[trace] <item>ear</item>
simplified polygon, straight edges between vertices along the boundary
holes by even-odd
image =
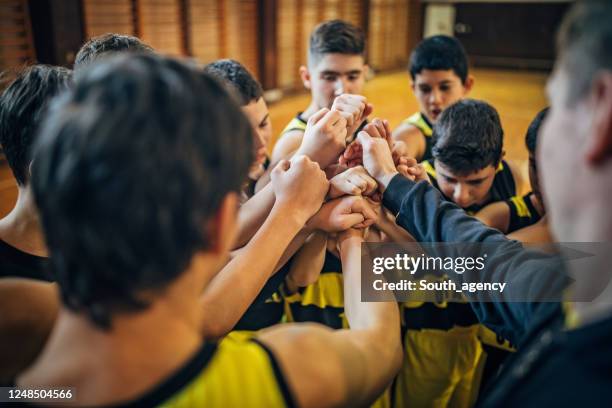
[[[210,251],[220,256],[224,257],[228,254],[234,243],[236,234],[236,223],[238,203],[238,196],[236,192],[231,192],[224,197],[215,215],[210,221],[207,229],[211,243]]]
[[[612,73],[607,72],[599,74],[594,78],[591,93],[591,107],[593,114],[593,120],[592,135],[593,139],[587,152],[587,160],[590,165],[596,167],[603,164],[612,157]]]
[[[472,75],[468,75],[465,81],[464,86],[464,95],[468,95],[471,90],[474,84],[474,78]]]
[[[307,66],[301,65],[299,68],[299,74],[305,88],[309,90],[311,89],[311,76]]]

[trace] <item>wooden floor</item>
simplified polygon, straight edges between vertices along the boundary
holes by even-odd
[[[475,77],[475,85],[470,97],[486,100],[498,109],[505,133],[505,142],[506,158],[519,161],[525,166],[528,152],[524,146],[524,135],[528,125],[537,112],[547,105],[544,88],[547,75],[541,72],[511,71],[477,69],[472,71]],[[388,119],[393,127],[419,108],[409,88],[409,76],[405,71],[377,76],[368,82],[364,93],[375,107],[374,116]],[[305,93],[284,98],[270,107],[272,121],[275,132],[280,132],[292,117],[307,106],[309,102],[309,95]],[[4,216],[13,206],[16,196],[16,187],[11,173],[6,164],[0,164],[0,217]]]

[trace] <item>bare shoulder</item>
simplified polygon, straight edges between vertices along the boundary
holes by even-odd
[[[411,138],[422,137],[422,133],[417,127],[412,124],[408,123],[404,121],[398,126],[393,130],[392,135],[395,140],[403,140],[406,138]]]
[[[348,394],[347,375],[350,350],[350,345],[343,348],[332,330],[322,325],[314,323],[302,323],[280,325],[264,330],[258,334],[257,339],[269,348],[278,361],[283,375],[299,407],[321,407],[341,405],[347,398]]]
[[[411,124],[404,122],[395,129],[392,134],[392,139],[396,142],[402,142],[405,147],[401,153],[409,157],[413,157],[420,161],[425,153],[426,145],[425,137],[418,128]]]
[[[271,158],[271,164],[272,166],[279,162],[280,160],[290,158],[300,146],[304,135],[304,131],[296,129],[297,130],[292,130],[282,135],[275,144],[273,150]]]
[[[530,186],[528,182],[527,183],[528,177],[526,176],[527,172],[527,167],[526,162],[521,162],[510,160],[506,160],[507,165],[509,167],[515,183],[516,189],[516,194],[520,196],[524,195],[530,190]]]

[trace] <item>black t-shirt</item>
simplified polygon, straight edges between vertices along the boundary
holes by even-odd
[[[23,252],[1,240],[0,241],[0,278],[16,277],[17,278],[27,278],[51,282],[55,280],[50,272],[48,258],[36,256]]]

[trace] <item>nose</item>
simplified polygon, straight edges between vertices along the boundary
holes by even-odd
[[[435,88],[430,92],[429,99],[429,103],[432,104],[437,104],[441,103],[441,94],[439,90]]]
[[[254,146],[256,151],[266,146],[265,136],[263,131],[259,129],[254,132]]]
[[[344,93],[345,93],[346,86],[342,78],[338,78],[335,83],[334,86],[334,94],[335,96],[339,96]]]
[[[461,207],[467,207],[471,204],[470,199],[469,189],[465,186],[460,183],[457,183],[454,189],[453,194],[453,201]]]

